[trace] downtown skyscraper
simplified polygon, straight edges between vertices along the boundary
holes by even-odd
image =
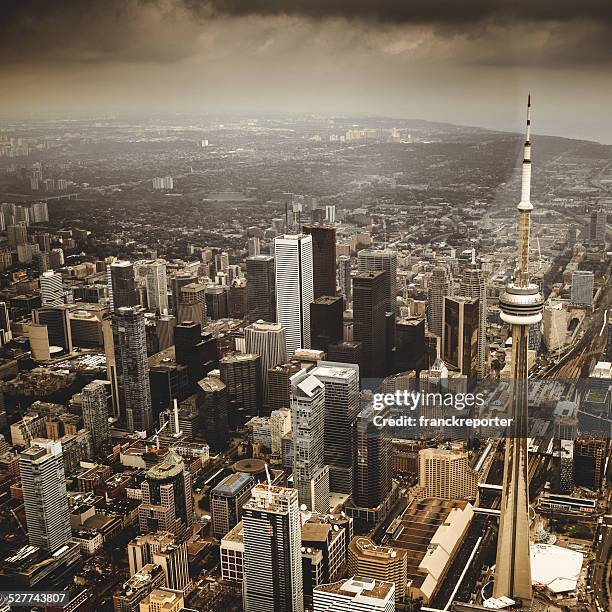
[[[386,272],[385,283],[385,311],[395,313],[396,309],[397,283],[397,252],[385,249],[386,250],[361,250],[358,254],[358,272],[375,272],[382,271]]]
[[[99,450],[110,443],[110,430],[108,420],[107,389],[108,384],[102,380],[93,380],[82,389],[82,413],[85,426],[91,433],[93,445],[95,450]]]
[[[62,275],[52,271],[46,271],[48,272],[43,272],[39,278],[40,289],[42,301],[42,306],[57,306],[65,304],[65,291],[63,285]]]
[[[267,255],[263,255],[257,254],[246,258],[247,288],[247,318],[249,322],[255,322],[261,320],[267,322],[276,322],[276,304],[275,271],[274,257]]]
[[[142,503],[138,508],[140,531],[146,532],[159,530],[172,533],[180,539],[187,539],[191,534],[193,523],[193,509],[192,476],[182,457],[171,449],[161,462],[147,471],[146,477],[141,486],[142,496]]]
[[[311,348],[317,350],[321,350],[327,353],[329,345],[343,341],[343,300],[342,296],[331,296],[325,295],[318,298],[310,304],[311,340]]]
[[[323,513],[329,512],[329,468],[325,463],[325,416],[326,412],[325,395],[325,384],[318,378],[309,374],[306,370],[301,370],[292,377],[291,417],[293,444],[293,468],[294,486],[298,492],[300,505],[304,504],[308,509]]]
[[[30,447],[20,454],[19,464],[29,543],[51,553],[56,551],[70,541],[71,537],[70,511],[68,502],[61,442],[48,440],[35,439]]]
[[[111,312],[123,307],[132,307],[138,305],[138,300],[135,282],[135,273],[133,264],[128,261],[115,260],[107,269],[107,275]]]
[[[357,507],[374,509],[378,507],[390,493],[392,486],[391,463],[391,437],[388,431],[373,424],[376,414],[383,418],[387,417],[390,412],[388,408],[375,412],[373,406],[369,404],[361,409],[357,417],[356,425],[357,453],[355,480],[353,499]]]
[[[459,292],[462,297],[471,298],[477,298],[479,302],[478,325],[477,372],[478,376],[482,378],[486,376],[488,367],[487,358],[488,349],[486,332],[487,324],[487,298],[485,273],[473,260],[471,265],[465,269],[461,278]]]
[[[386,326],[385,311],[388,295],[388,285],[386,281],[387,272],[381,271],[377,272],[361,272],[353,278],[353,339],[362,343],[363,377],[382,377],[386,375]]]
[[[443,265],[438,265],[433,270],[430,282],[428,295],[427,319],[429,331],[441,339],[443,331],[444,297],[452,295],[452,277],[447,267]]]
[[[144,310],[141,308],[121,307],[114,313],[112,323],[115,363],[121,411],[126,420],[127,428],[131,431],[150,431],[153,425],[152,407],[149,374],[149,365],[147,355]]]
[[[141,273],[144,274],[145,280],[148,308],[159,313],[167,313],[169,306],[166,267],[166,263],[161,260],[148,261],[142,266]]]
[[[338,284],[340,289],[340,293],[343,295],[347,305],[352,301],[351,265],[351,256],[343,255],[337,258],[338,276]]]
[[[206,286],[202,283],[194,282],[183,285],[180,288],[177,306],[177,318],[179,323],[192,322],[196,322],[205,327],[207,314],[205,291],[206,293]]]
[[[302,234],[281,236],[274,239],[277,322],[285,328],[287,356],[291,358],[297,349],[311,347],[310,330],[310,304],[314,299],[313,272],[313,245],[312,236]]]
[[[336,296],[336,230],[332,227],[321,225],[313,225],[311,226],[304,226],[303,230],[305,234],[312,236],[313,244],[313,272],[314,294],[314,299],[324,296]]]
[[[304,612],[301,546],[301,531],[298,492],[294,489],[273,486],[261,483],[252,489],[252,498],[243,505],[244,544],[244,612]]]
[[[351,364],[323,364],[313,369],[308,372],[324,384],[325,392],[324,461],[329,466],[330,490],[351,495],[354,487],[354,468],[356,456],[356,420],[360,410],[359,371],[358,366]]]
[[[571,275],[571,303],[580,306],[587,306],[592,308],[593,304],[594,282],[594,274],[592,271],[578,270]]]
[[[446,296],[444,300],[443,323],[442,356],[445,362],[457,369],[471,380],[477,376],[478,352],[479,302],[477,298],[457,297]]]
[[[245,349],[247,353],[258,355],[260,356],[259,366],[260,370],[260,376],[263,392],[263,401],[264,405],[268,405],[269,393],[269,383],[268,374],[269,370],[280,364],[284,364],[287,360],[286,341],[285,337],[286,331],[280,323],[269,323],[260,321],[252,324],[245,328]]]

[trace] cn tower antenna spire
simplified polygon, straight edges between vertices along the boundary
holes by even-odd
[[[515,275],[517,283],[521,286],[527,286],[529,282],[528,274],[529,270],[529,248],[530,226],[530,214],[533,209],[531,201],[531,100],[530,94],[528,94],[527,109],[526,130],[522,168],[521,191],[521,198],[517,208],[519,213],[518,255],[516,275]]]
[[[530,122],[531,116],[530,118],[531,108],[531,100],[530,93],[528,94],[527,109],[526,134],[526,142],[529,143],[530,139],[530,129],[531,127]]]

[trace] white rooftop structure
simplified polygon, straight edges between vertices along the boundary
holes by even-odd
[[[584,558],[582,553],[555,545],[545,544],[535,544],[530,547],[531,553],[531,561],[532,581],[535,586],[542,585],[554,594],[570,592],[576,589]]]
[[[612,362],[601,361],[596,364],[592,373],[591,372],[591,377],[596,378],[612,378]]]
[[[515,600],[512,599],[505,596],[501,596],[503,597],[495,598],[491,597],[483,602],[483,607],[496,610],[500,610],[505,609],[515,604]]]

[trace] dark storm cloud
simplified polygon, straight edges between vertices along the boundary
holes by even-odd
[[[346,27],[370,28],[374,30],[412,25],[429,27],[437,38],[449,40],[460,37],[470,43],[467,47],[460,44],[457,60],[468,63],[499,64],[524,61],[534,49],[527,45],[521,46],[520,31],[512,54],[505,59],[495,42],[497,36],[507,36],[519,26],[538,26],[545,39],[535,50],[539,56],[530,58],[533,62],[543,64],[600,64],[612,61],[612,4],[610,0],[233,0],[3,0],[0,21],[0,69],[29,64],[60,66],[73,63],[106,63],[111,61],[162,63],[173,62],[196,55],[203,29],[217,20],[254,17],[263,18],[302,18],[311,22],[338,19],[347,22]],[[313,42],[312,54],[316,56],[317,51]]]
[[[59,63],[82,62],[98,63],[113,60],[162,62],[178,60],[191,54],[198,34],[198,25],[188,18],[194,15],[181,0],[4,0],[1,5],[0,20],[0,63]]]
[[[186,0],[188,6],[210,8],[229,15],[298,15],[313,18],[339,17],[386,22],[446,24],[475,22],[488,19],[515,21],[545,20],[558,21],[585,19],[612,21],[612,6],[609,0],[399,0],[195,0]]]
[[[461,37],[471,43],[468,48],[458,43],[458,59],[472,64],[499,65],[528,62],[542,66],[590,64],[595,65],[612,63],[612,0],[184,0],[191,9],[231,16],[298,16],[317,20],[339,18],[376,26],[403,25],[431,26],[435,35],[441,38],[454,38]],[[534,41],[533,26],[539,28],[540,42]],[[520,31],[520,25],[530,29],[529,33]],[[512,52],[508,53],[507,42],[512,46]]]

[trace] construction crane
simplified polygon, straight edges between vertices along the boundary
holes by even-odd
[[[177,399],[173,399],[173,404],[174,428],[174,435],[177,439],[180,435],[181,437],[182,432],[180,428],[179,419],[178,403]]]
[[[265,463],[265,467],[266,475],[268,483],[268,504],[271,505],[272,503],[273,498],[272,489],[272,482],[271,475],[269,470],[268,463]]]
[[[156,447],[158,451],[160,448],[159,435],[170,422],[170,420],[168,420],[157,430],[153,436],[153,439],[156,440]]]

